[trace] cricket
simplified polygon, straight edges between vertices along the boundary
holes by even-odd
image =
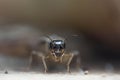
[[[32,50],[29,60],[29,67],[33,66],[31,65],[33,62],[33,56],[35,55],[41,58],[43,66],[44,66],[44,72],[46,73],[48,70],[47,61],[49,64],[53,63],[64,64],[66,66],[66,70],[69,74],[71,72],[70,69],[70,65],[72,60],[74,56],[74,54],[69,52],[70,53],[66,52],[66,44],[65,39],[57,35],[48,35],[50,36],[45,36],[40,38],[39,41],[39,42],[36,49]]]

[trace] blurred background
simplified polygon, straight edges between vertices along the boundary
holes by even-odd
[[[84,66],[90,67],[90,69],[104,69],[109,66],[115,67],[113,68],[117,71],[118,71],[120,64],[119,65],[120,57],[120,5],[119,7],[120,1],[118,0],[56,0],[23,0],[0,0],[0,41],[1,65],[13,66],[18,65],[18,66],[27,64],[27,61],[29,54],[28,50],[27,50],[29,46],[34,46],[34,44],[38,42],[39,37],[44,35],[51,34],[57,34],[63,37],[67,40],[67,46],[68,50],[72,51],[73,50],[78,50],[80,53],[81,63],[82,61],[81,65]],[[8,55],[10,56],[4,56],[4,54]]]

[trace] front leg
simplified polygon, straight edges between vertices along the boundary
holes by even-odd
[[[45,74],[48,70],[45,58],[44,54],[43,56],[42,53],[38,53],[40,54],[37,56],[41,57],[44,68],[44,69]]]
[[[42,58],[42,62],[44,66],[44,72],[46,73],[48,70],[45,59],[45,56],[41,56]]]
[[[71,73],[70,72],[70,64],[74,56],[74,54],[70,54],[70,56],[67,63],[67,72]]]

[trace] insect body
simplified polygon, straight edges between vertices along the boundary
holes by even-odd
[[[74,54],[70,53],[66,53],[66,44],[64,39],[56,35],[50,35],[52,36],[48,36],[40,38],[37,48],[37,49],[32,51],[30,58],[30,65],[32,62],[32,55],[36,55],[40,57],[44,66],[44,70],[45,68],[44,72],[47,72],[48,68],[47,67],[47,63],[45,62],[53,62],[61,64],[63,63],[66,64],[67,72],[70,72],[70,64],[73,58]]]

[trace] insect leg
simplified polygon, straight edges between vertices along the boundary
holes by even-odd
[[[71,73],[70,72],[70,64],[73,58],[74,54],[71,54],[69,59],[67,63],[67,72]]]
[[[63,62],[63,58],[64,54],[60,57],[60,62],[62,63]]]
[[[42,61],[44,66],[45,71],[44,69],[45,74],[46,73],[48,69],[46,64],[45,57],[44,56],[40,56],[42,57]]]

